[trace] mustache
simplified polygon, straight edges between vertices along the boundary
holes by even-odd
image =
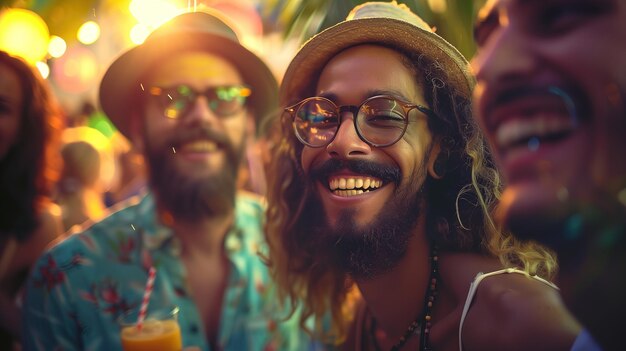
[[[574,122],[578,122],[581,117],[585,115],[584,108],[586,100],[583,94],[573,89],[563,87],[554,85],[548,86],[520,86],[514,87],[500,91],[494,98],[492,102],[487,107],[488,114],[499,105],[510,103],[517,100],[531,97],[552,96],[561,99],[570,116]]]
[[[326,181],[331,174],[347,169],[355,173],[371,175],[384,181],[399,184],[401,180],[401,173],[398,167],[389,166],[363,160],[340,160],[332,158],[328,160],[310,170],[310,178]]]

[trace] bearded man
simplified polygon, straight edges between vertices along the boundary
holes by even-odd
[[[499,194],[499,177],[471,115],[470,100],[474,82],[462,55],[405,6],[394,3],[371,2],[354,8],[346,20],[317,34],[303,46],[288,67],[280,91],[280,102],[285,110],[275,136],[268,190],[269,201],[267,232],[273,273],[284,296],[304,303],[303,321],[313,315],[321,326],[331,317],[330,335],[347,350],[568,350],[581,328],[564,308],[554,285],[536,275],[551,276],[555,268],[554,257],[540,246],[532,243],[520,243],[494,225],[490,213]]]
[[[149,272],[157,271],[146,315],[165,309],[176,312],[184,346],[210,350],[304,349],[307,339],[296,324],[284,320],[280,305],[273,296],[268,271],[258,254],[263,248],[262,221],[263,208],[257,198],[236,192],[236,178],[251,121],[257,121],[277,107],[277,84],[271,72],[260,59],[241,45],[234,32],[217,13],[196,12],[179,15],[153,32],[143,44],[124,53],[114,61],[105,74],[100,87],[100,101],[104,111],[124,135],[143,151],[149,167],[150,193],[138,202],[122,208],[101,221],[59,243],[41,257],[29,280],[24,307],[24,349],[29,350],[121,349],[119,322],[140,309]]]
[[[567,306],[590,332],[586,338],[580,337],[581,350],[593,350],[594,338],[604,350],[624,350],[623,321],[626,309],[626,163],[623,154],[626,147],[626,67],[623,63],[626,56],[626,2],[621,0],[551,1],[489,0],[479,12],[474,30],[478,51],[472,63],[477,79],[477,88],[474,93],[475,115],[493,151],[506,183],[497,219],[519,238],[536,240],[550,246],[559,256],[562,293]]]

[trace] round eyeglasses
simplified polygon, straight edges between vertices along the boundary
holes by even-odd
[[[240,85],[211,87],[203,91],[197,91],[186,85],[177,85],[169,87],[151,87],[149,90],[150,95],[156,98],[163,109],[164,116],[171,119],[178,119],[189,111],[189,110],[198,97],[203,96],[207,97],[208,105],[212,112],[219,117],[225,117],[233,115],[243,110],[246,100],[251,94],[251,89],[245,86]]]
[[[304,144],[310,147],[317,148],[326,146],[334,139],[341,123],[341,116],[346,112],[352,112],[355,130],[361,139],[368,144],[375,147],[384,147],[392,145],[402,138],[407,128],[409,121],[408,117],[411,110],[416,109],[430,118],[435,116],[434,112],[425,106],[408,103],[387,95],[378,95],[366,99],[360,106],[350,105],[337,106],[333,101],[323,97],[310,97],[284,110],[293,117],[293,126],[296,137]]]

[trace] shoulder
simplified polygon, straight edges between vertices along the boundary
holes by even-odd
[[[478,273],[483,272],[491,272],[504,268],[497,258],[482,255],[475,253],[441,253],[439,262],[440,277],[445,286],[450,289],[455,299],[459,301],[464,301],[469,289],[470,285]]]
[[[485,277],[478,287],[464,324],[462,337],[465,348],[469,350],[498,350],[502,349],[513,350],[569,350],[580,329],[579,325],[566,309],[557,290],[545,283],[524,274],[512,273],[505,273]]]
[[[47,251],[55,258],[76,254],[76,250],[85,249],[94,253],[100,251],[100,247],[109,244],[112,237],[119,238],[132,233],[132,228],[133,220],[137,218],[137,213],[140,205],[135,201],[121,204],[112,209],[110,214],[106,217],[96,222],[88,221],[81,225],[74,226],[68,231],[54,240]]]
[[[49,202],[44,205],[39,215],[40,223],[28,240],[20,244],[19,250],[16,253],[16,259],[17,265],[15,269],[29,268],[37,259],[46,248],[58,238],[62,235],[62,223],[61,208],[56,204]]]

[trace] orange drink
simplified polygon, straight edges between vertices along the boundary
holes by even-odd
[[[124,351],[178,351],[182,350],[182,340],[179,326],[176,320],[148,320],[144,321],[141,330],[136,326],[129,326],[122,328],[121,335],[122,346]]]
[[[169,310],[154,311],[150,312],[142,323],[140,329],[137,324],[137,313],[133,312],[121,317],[119,321],[121,328],[120,334],[122,347],[124,351],[182,351],[182,340],[180,328],[177,319],[179,310],[177,307]]]

